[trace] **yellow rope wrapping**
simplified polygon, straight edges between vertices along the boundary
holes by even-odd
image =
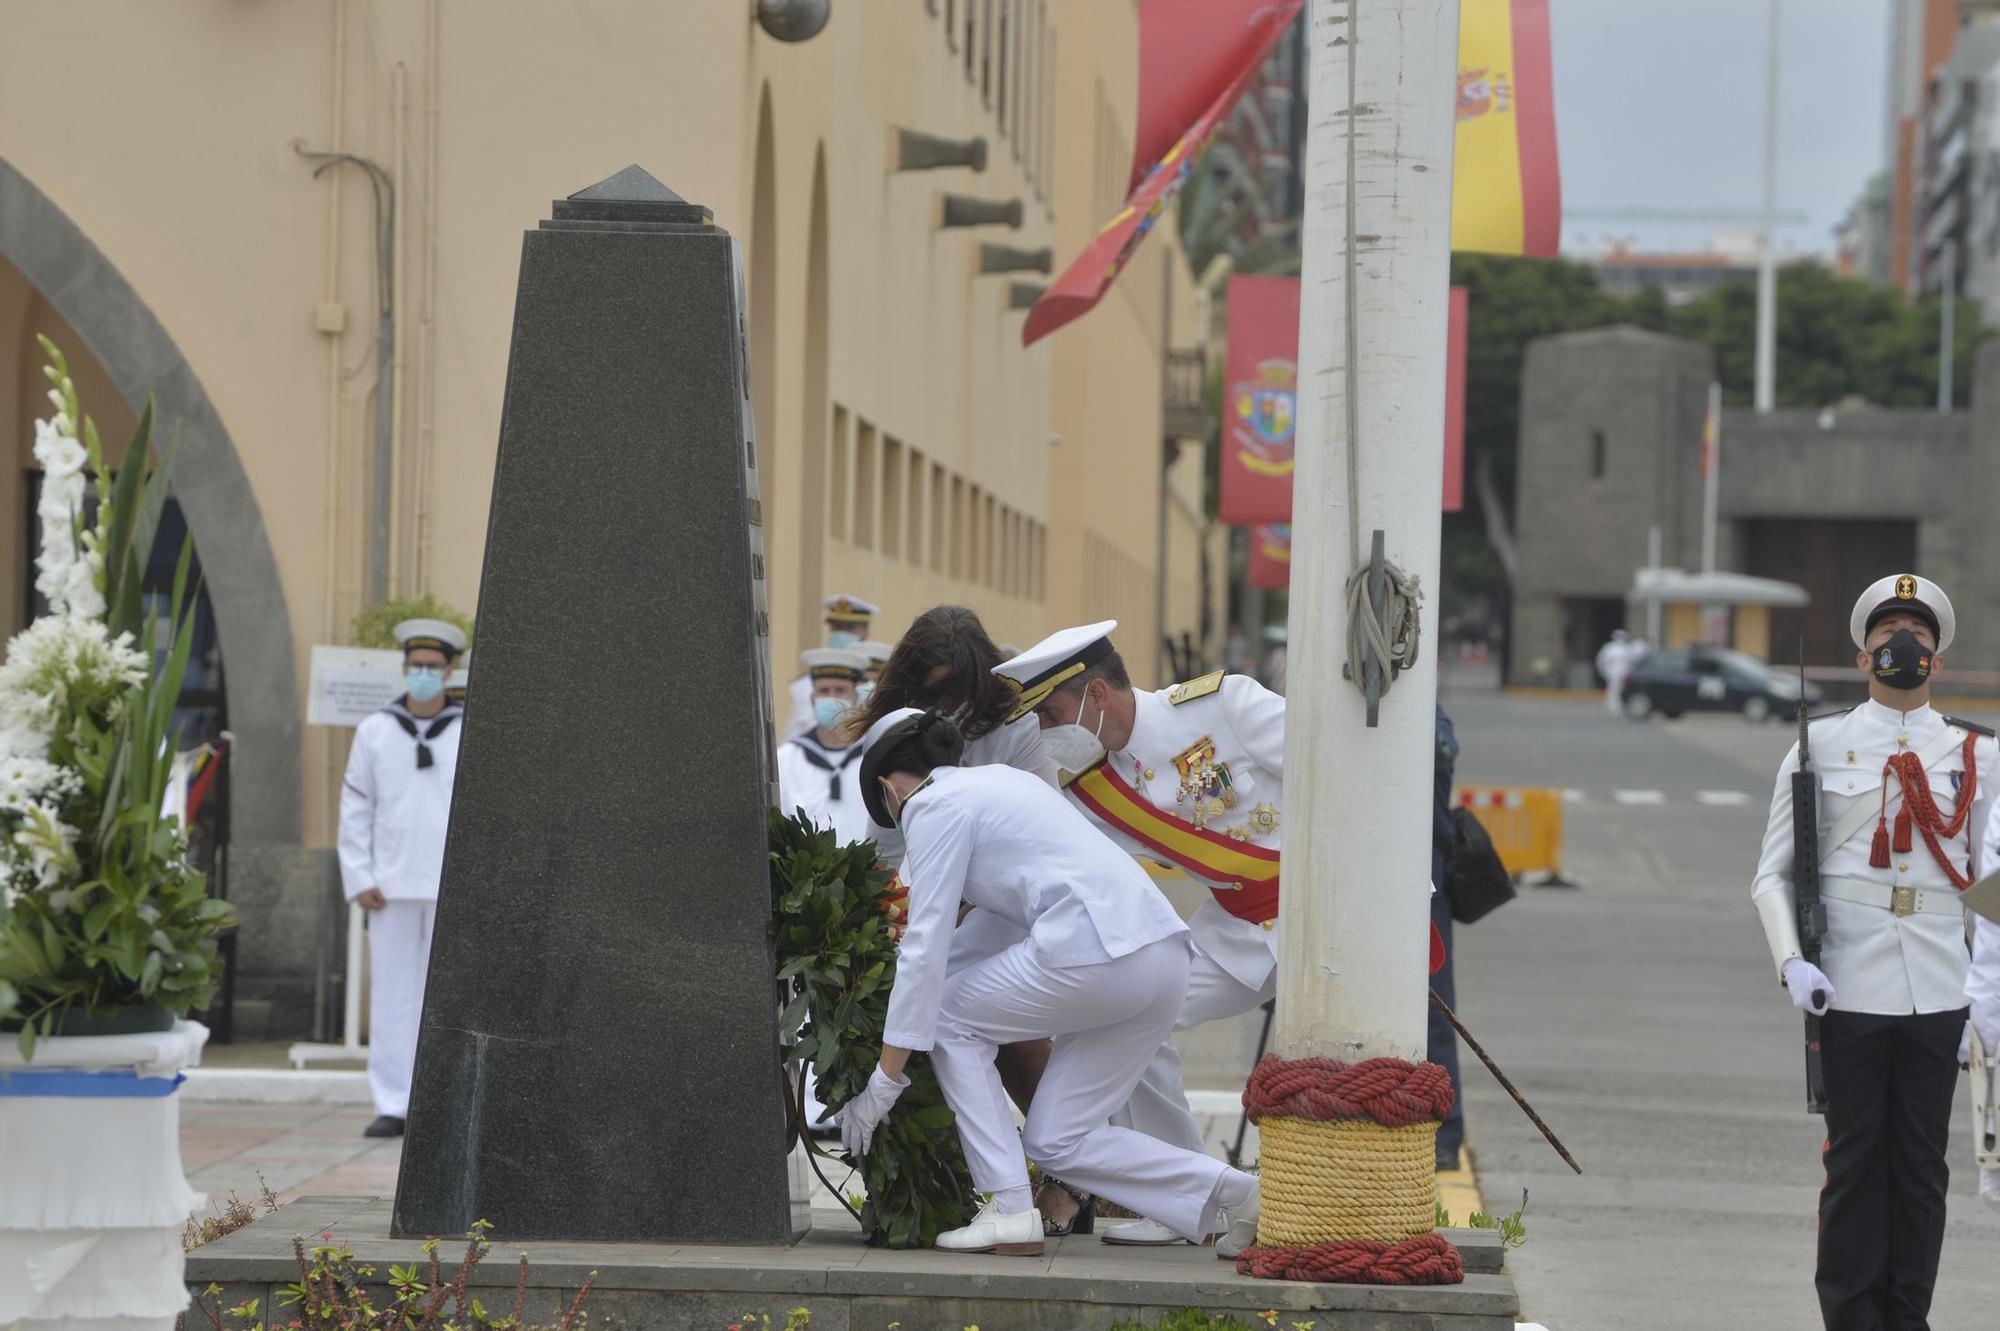
[[[1391,1129],[1366,1119],[1316,1121],[1287,1116],[1268,1116],[1259,1121],[1261,1198],[1258,1244],[1264,1247],[1312,1245],[1356,1238],[1391,1243],[1433,1231],[1435,1223],[1435,1121]]]

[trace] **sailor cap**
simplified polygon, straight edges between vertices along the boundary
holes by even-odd
[[[858,651],[822,647],[807,650],[801,653],[801,659],[811,679],[832,679],[859,681],[869,664],[864,655]]]
[[[1929,580],[1912,574],[1905,573],[1885,577],[1870,585],[1855,603],[1850,620],[1851,637],[1859,650],[1867,651],[1867,638],[1874,624],[1885,615],[1899,611],[1914,614],[1928,622],[1933,631],[1936,653],[1942,654],[1947,651],[1955,635],[1955,615],[1950,601],[1941,588]]]
[[[861,739],[863,751],[859,780],[864,806],[872,822],[878,827],[893,828],[896,824],[887,811],[879,783],[885,763],[916,728],[926,714],[917,708],[902,708],[890,712],[877,720]]]
[[[879,607],[860,598],[845,594],[835,594],[822,599],[825,620],[833,622],[859,624],[865,625],[872,616],[879,612]]]
[[[450,661],[465,650],[468,640],[465,631],[448,622],[434,619],[411,619],[397,623],[392,630],[392,634],[404,652],[416,649],[427,649],[439,651]]]
[[[1109,636],[1117,627],[1116,619],[1060,630],[992,669],[1016,695],[1010,722],[1036,710],[1058,687],[1114,653]]]
[[[895,644],[874,640],[865,640],[856,644],[853,649],[866,658],[871,668],[879,668],[889,660],[895,649]]]

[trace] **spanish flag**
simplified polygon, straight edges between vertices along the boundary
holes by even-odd
[[[1452,250],[1552,258],[1558,254],[1561,206],[1553,95],[1548,0],[1460,0],[1452,238]]]

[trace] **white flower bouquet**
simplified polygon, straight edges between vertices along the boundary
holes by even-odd
[[[152,455],[150,401],[114,478],[58,348],[44,337],[54,416],[37,422],[34,452],[43,469],[36,587],[50,609],[9,642],[0,669],[0,1027],[18,1027],[24,1055],[40,1033],[85,1032],[115,1014],[125,1029],[161,1028],[207,1002],[217,981],[216,934],[234,922],[230,906],[207,895],[204,876],[187,863],[185,830],[176,812],[164,809],[176,740],[172,719],[192,644],[191,541],[183,544],[165,619],[142,596],[142,582],[166,498],[169,458]]]

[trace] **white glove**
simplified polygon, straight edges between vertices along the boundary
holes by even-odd
[[[1976,1030],[1981,1040],[1984,1052],[1990,1063],[2000,1046],[2000,997],[1981,997],[1971,1002],[1968,1025],[1968,1038],[1961,1041],[1961,1063],[1969,1062],[1969,1032]]]
[[[1982,1167],[1979,1172],[1979,1193],[1983,1200],[2000,1207],[2000,1170]]]
[[[1794,957],[1785,962],[1782,972],[1783,979],[1792,1002],[1802,1011],[1815,1016],[1824,1015],[1837,996],[1830,980],[1818,967],[1802,958]],[[1814,995],[1817,991],[1819,997],[1816,1004]]]
[[[845,1105],[836,1116],[840,1126],[843,1145],[850,1155],[858,1158],[868,1151],[876,1129],[888,1113],[904,1088],[910,1084],[908,1078],[892,1079],[877,1066],[863,1090]]]

